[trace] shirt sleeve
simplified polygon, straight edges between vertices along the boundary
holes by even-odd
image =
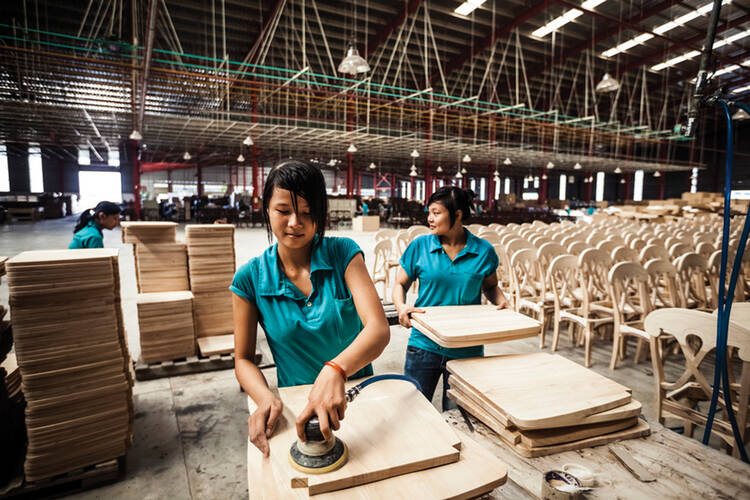
[[[103,238],[100,236],[90,236],[85,240],[84,244],[84,248],[104,248],[103,242]]]
[[[499,263],[499,259],[496,252],[492,246],[488,244],[486,247],[488,248],[485,260],[486,267],[485,269],[484,276],[486,277],[492,274],[496,273]]]
[[[408,276],[409,280],[414,281],[417,279],[417,268],[416,261],[419,253],[417,247],[418,245],[417,240],[413,240],[404,251],[399,261],[400,264]]]
[[[256,305],[255,292],[253,281],[253,262],[250,261],[238,269],[234,276],[232,283],[229,288],[230,291]]]
[[[340,265],[340,271],[342,276],[344,275],[349,264],[354,257],[358,254],[362,254],[364,259],[364,254],[358,244],[351,239],[342,237],[342,238],[335,238],[335,244],[331,246],[329,256],[335,264],[333,265]]]

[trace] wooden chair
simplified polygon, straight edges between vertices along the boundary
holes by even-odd
[[[680,307],[681,301],[677,283],[678,275],[677,270],[673,264],[667,260],[663,259],[652,259],[646,263],[645,268],[649,276],[649,300],[652,308]]]
[[[651,338],[657,340],[664,334],[669,334],[676,339],[684,356],[685,364],[681,374],[673,380],[667,380],[660,350],[660,342],[652,341],[650,347],[657,392],[656,407],[658,421],[663,424],[666,416],[673,416],[684,421],[685,435],[692,436],[695,425],[704,427],[707,422],[707,413],[698,406],[699,402],[709,401],[713,392],[712,381],[707,378],[701,366],[710,352],[716,349],[717,317],[706,312],[674,308],[652,311],[644,320],[644,326]],[[738,378],[734,362],[729,364],[732,403],[735,408],[735,417],[743,443],[747,445],[750,440],[748,416],[750,393],[750,330],[746,326],[729,321],[727,345],[730,351],[735,350],[742,366]],[[722,439],[735,456],[739,456],[731,429],[722,391],[719,397],[718,409],[711,432]],[[713,372],[712,366],[709,373]]]
[[[596,248],[603,251],[608,255],[612,255],[613,250],[619,246],[616,242],[610,240],[606,240],[598,243]]]
[[[646,242],[641,239],[637,238],[630,240],[629,247],[637,252],[639,252],[646,246]]]
[[[378,242],[384,239],[391,239],[396,236],[398,230],[387,228],[378,230],[375,234],[375,241]]]
[[[707,286],[710,291],[710,278],[708,272],[708,264],[705,259],[700,254],[694,253],[687,253],[678,258],[675,263],[678,273],[678,281],[681,304],[683,308],[695,309],[695,308],[706,311],[712,310],[712,296],[707,292]]]
[[[499,244],[494,244],[493,248],[499,260],[499,264],[496,272],[499,286],[505,290],[509,290],[511,287],[512,280],[510,276],[509,261],[506,256],[503,246]],[[507,295],[511,296],[510,302],[513,306],[512,296],[512,292]]]
[[[526,248],[535,250],[532,244],[527,241],[520,238],[516,238],[507,242],[505,246],[507,254],[511,257],[518,250]]]
[[[698,253],[708,260],[710,260],[712,254],[717,250],[711,242],[703,241],[696,244],[696,253]]]
[[[409,240],[412,241],[419,236],[427,234],[430,234],[430,229],[425,226],[411,226],[407,231],[409,236]]]
[[[387,263],[392,260],[393,246],[391,239],[385,239],[376,243],[374,249],[374,259],[372,271],[372,275],[373,283],[376,284],[382,282],[384,286],[382,296],[383,300],[386,300],[390,281],[389,277],[390,273],[390,268]]]
[[[540,342],[540,348],[544,348],[547,322],[546,318],[554,309],[554,304],[552,300],[545,300],[547,293],[545,278],[542,274],[537,260],[536,253],[533,249],[526,248],[516,251],[511,257],[510,262],[511,272],[513,276],[513,294],[515,298],[515,309],[519,312],[531,309],[533,317],[542,323]]]
[[[720,276],[721,250],[717,250],[711,254],[707,263],[709,272],[708,273],[711,295],[710,306],[713,310],[718,307],[718,303],[720,280]],[[737,282],[734,293],[734,302],[743,302],[745,299],[745,290],[744,269],[740,269],[740,276]],[[736,253],[730,249],[727,261],[726,275],[725,282],[725,287],[729,286],[733,264]]]
[[[479,238],[489,242],[489,243],[494,244],[499,244],[500,242],[500,238],[495,232],[489,231],[487,232],[480,232],[479,237]]]
[[[625,262],[640,262],[640,258],[638,253],[634,249],[623,246],[619,246],[614,249],[611,254],[612,260],[614,263]]]
[[[674,261],[679,257],[687,253],[691,253],[692,249],[689,245],[679,242],[677,242],[669,248],[669,252],[670,258]]]
[[[649,261],[656,258],[668,260],[671,260],[669,254],[666,249],[662,246],[652,245],[648,245],[642,249],[640,253],[640,259],[643,264]]]
[[[610,270],[609,275],[610,294],[612,298],[614,321],[613,346],[610,364],[610,369],[614,371],[618,360],[624,359],[626,350],[626,339],[631,336],[639,339],[634,362],[639,363],[641,353],[649,340],[649,336],[643,329],[643,320],[651,309],[648,293],[648,285],[649,277],[647,271],[637,262],[622,262],[617,264]]]
[[[584,250],[592,248],[588,243],[580,241],[572,241],[567,247],[567,253],[574,255],[580,255]]]

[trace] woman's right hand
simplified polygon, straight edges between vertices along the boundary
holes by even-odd
[[[426,310],[409,306],[405,306],[398,311],[399,324],[404,327],[408,328],[412,328],[411,319],[411,313],[424,313]]]
[[[270,453],[270,448],[268,444],[268,440],[272,435],[277,422],[283,411],[283,403],[275,396],[271,395],[259,404],[257,409],[251,415],[248,419],[248,433],[250,441],[262,452],[265,457],[268,457]]]

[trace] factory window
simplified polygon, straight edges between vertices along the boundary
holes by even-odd
[[[605,178],[605,172],[597,172],[596,181],[596,188],[595,199],[597,202],[602,201],[604,196]]]
[[[697,192],[698,172],[698,168],[694,168],[692,169],[691,182],[691,186],[690,191],[691,193],[695,193]]]
[[[91,165],[90,156],[90,152],[87,146],[81,146],[78,150],[78,165]]]
[[[529,182],[528,177],[524,177],[523,186],[523,190],[528,189],[529,185]]]
[[[122,191],[121,176],[120,172],[86,171],[82,169],[79,173],[79,187],[80,195],[79,206],[83,208],[94,207],[99,201],[104,200],[110,201],[116,203],[122,202]],[[157,183],[154,183],[155,188]]]
[[[565,174],[561,174],[560,176],[559,183],[559,194],[558,199],[561,200],[566,200],[567,177]]]
[[[538,200],[538,193],[536,192],[525,192],[523,193],[522,194],[522,199],[525,200]]]
[[[511,184],[510,185],[511,179],[508,177],[505,178],[504,187],[504,194],[506,195],[510,194],[510,190]]]
[[[120,158],[119,151],[117,148],[113,148],[109,150],[108,155],[108,165],[110,166],[119,167],[120,165]]]
[[[42,163],[41,148],[37,146],[28,147],[28,161],[30,185],[30,192],[35,193],[40,193],[44,191],[43,174]]]
[[[9,173],[7,155],[7,150],[5,145],[0,145],[0,192],[6,192],[10,191],[9,178]]]
[[[634,184],[633,201],[642,201],[643,197],[643,186],[644,174],[643,170],[636,170],[634,176]]]
[[[495,189],[494,190],[494,199],[498,200],[501,193],[501,182],[499,177],[495,177],[496,180],[494,184]]]
[[[477,193],[476,180],[477,179],[474,178],[470,179],[470,190],[474,192],[475,193]]]
[[[534,189],[539,189],[539,184],[540,180],[538,176],[535,176],[533,182]]]
[[[479,195],[479,199],[483,201],[487,199],[485,192],[486,194],[486,180],[484,177],[480,179]]]

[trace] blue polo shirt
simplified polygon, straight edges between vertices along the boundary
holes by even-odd
[[[352,343],[363,327],[344,277],[346,269],[353,258],[363,252],[354,241],[348,238],[325,237],[317,247],[312,249],[310,277],[312,284],[312,293],[307,297],[288,279],[279,266],[277,254],[277,243],[270,247],[261,255],[252,259],[236,271],[230,290],[254,304],[259,312],[259,322],[264,330],[276,365],[279,387],[312,384],[326,362],[334,358]],[[350,377],[355,378],[373,375],[372,365],[369,365]]]
[[[74,233],[74,237],[69,246],[69,249],[98,248],[104,248],[103,241],[103,233],[101,227],[93,220],[88,222],[87,226]]]
[[[464,228],[467,239],[465,246],[452,261],[445,252],[438,237],[432,234],[420,236],[411,242],[402,255],[399,263],[411,281],[419,280],[419,291],[415,306],[420,307],[481,304],[481,286],[484,279],[489,275],[496,272],[499,260],[491,244],[480,239]],[[435,343],[414,327],[409,338],[408,345],[451,358],[459,358],[483,356],[484,350],[482,345],[463,348],[445,348]]]

